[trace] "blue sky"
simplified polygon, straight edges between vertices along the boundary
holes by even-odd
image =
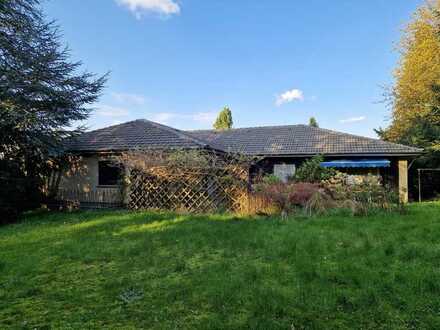
[[[66,42],[72,50],[73,58],[82,60],[86,69],[99,74],[111,71],[110,79],[93,115],[87,123],[90,128],[97,128],[134,119],[145,118],[183,129],[210,128],[217,112],[228,105],[233,113],[235,127],[307,123],[310,116],[315,116],[321,127],[374,137],[373,128],[387,125],[389,111],[381,101],[383,92],[382,86],[392,84],[392,74],[399,56],[394,50],[400,36],[400,31],[422,0],[334,0],[211,0],[98,0],[88,1],[53,0],[43,3],[47,17],[58,20]]]

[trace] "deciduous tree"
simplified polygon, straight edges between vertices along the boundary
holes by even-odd
[[[317,120],[316,121],[315,117],[311,117],[309,120],[309,126],[318,128],[319,126]]]
[[[224,130],[231,129],[233,125],[232,113],[230,109],[226,106],[219,114],[216,120],[213,125],[216,130]]]
[[[426,2],[416,12],[412,20],[405,29],[398,49],[401,55],[400,61],[395,73],[395,83],[389,94],[389,98],[392,109],[391,124],[388,128],[376,130],[382,138],[387,140],[419,146],[426,146],[425,142],[421,143],[420,134],[424,135],[422,127],[426,124],[435,125],[439,122],[440,117],[433,109],[438,108],[440,99],[436,94],[435,86],[440,84],[440,17],[438,13],[440,9],[440,0]]]

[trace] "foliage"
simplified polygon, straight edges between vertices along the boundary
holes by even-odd
[[[224,107],[224,108],[219,114],[216,120],[213,125],[213,127],[217,130],[224,130],[231,129],[233,126],[232,112],[231,111],[228,107]]]
[[[280,178],[273,174],[269,174],[264,176],[263,175],[262,182],[264,184],[274,184],[281,183],[281,182]]]
[[[114,211],[100,212],[48,213],[27,216],[20,224],[0,227],[0,329],[40,329],[45,328],[68,329],[168,329],[179,328],[202,329],[353,329],[439,329],[440,321],[437,314],[440,277],[438,270],[438,238],[440,234],[440,203],[435,203],[412,204],[407,215],[378,213],[364,218],[353,218],[340,212],[303,221],[300,215],[287,222],[278,218],[240,217],[233,215],[176,215],[171,213]]]
[[[337,207],[350,209],[353,215],[358,215],[365,216],[380,209],[383,210],[404,212],[405,208],[403,204],[400,203],[398,193],[392,188],[387,186],[383,186],[376,176],[370,175],[366,176],[363,180],[354,184],[349,184],[347,179],[340,179],[345,175],[339,174],[336,180],[330,179],[323,183],[329,194],[336,203]],[[340,180],[340,183],[335,183],[335,181],[339,181]]]
[[[70,61],[70,51],[62,45],[58,27],[52,22],[45,22],[39,0],[3,0],[0,5],[0,160],[6,163],[5,167],[18,169],[17,179],[32,180],[35,193],[41,188],[42,182],[51,170],[49,160],[59,152],[60,145],[63,140],[78,133],[80,129],[71,129],[73,124],[88,117],[90,110],[88,106],[96,101],[106,80],[106,76],[97,78],[89,72],[80,73],[81,63]],[[24,200],[32,196],[22,196]],[[28,192],[32,187],[25,187]]]
[[[213,151],[197,149],[191,150],[159,150],[139,149],[137,150],[127,151],[113,157],[113,162],[130,170],[135,169],[147,172],[151,172],[160,169],[172,171],[185,171],[197,169],[203,169],[207,170],[237,166],[248,168],[262,158],[247,156],[240,153],[225,153],[220,155]]]
[[[337,205],[330,195],[323,189],[319,189],[312,194],[305,202],[304,207],[305,212],[310,216],[315,214],[322,215],[326,213],[331,209],[337,207]]]
[[[281,213],[284,218],[287,214],[292,210],[292,204],[290,200],[293,192],[292,185],[281,182],[276,182],[278,183],[261,184],[256,187],[257,193],[265,197],[272,205],[276,206]]]
[[[280,181],[272,182],[268,181],[264,181],[261,183],[256,185],[255,189],[257,193],[265,198],[268,202],[277,207],[283,216],[287,216],[290,213],[297,207],[304,208],[315,193],[322,189],[320,185],[311,183],[296,183],[292,182],[284,183]]]
[[[309,183],[305,182],[301,182],[299,183],[294,183],[290,184],[292,191],[289,197],[289,202],[293,205],[305,207],[312,197],[323,188],[318,184]]]
[[[246,212],[248,207],[247,198],[249,187],[249,169],[259,158],[246,156],[242,154],[221,154],[208,150],[176,150],[172,151],[146,150],[136,150],[122,153],[114,158],[114,162],[124,168],[126,173],[130,173],[130,178],[125,177],[123,182],[131,187],[123,191],[130,191],[130,201],[128,205],[129,209],[137,209],[154,208],[166,210],[183,210],[196,213],[222,210]]]
[[[311,117],[309,120],[309,126],[317,128],[319,127],[319,125],[315,117]]]
[[[323,156],[317,155],[305,161],[304,161],[298,169],[295,174],[295,180],[299,182],[303,182],[318,183],[324,180],[328,179],[337,173],[334,169],[321,167],[320,163],[324,161]]]
[[[379,210],[396,211],[403,213],[405,210],[405,206],[399,202],[399,196],[397,192],[389,187],[384,187],[378,177],[374,175],[358,176],[349,175],[338,171],[335,175],[319,183],[301,182],[288,182],[288,183],[264,181],[255,186],[256,192],[278,208],[284,216],[290,213],[300,207],[307,215],[318,214],[322,214],[333,209],[347,209],[351,210],[352,215],[358,215],[365,216],[371,213]]]
[[[0,172],[0,225],[16,221],[21,211],[28,208],[27,200],[23,199],[23,196],[29,196],[27,189],[28,185],[27,181],[21,178],[17,178],[10,176],[10,172]]]
[[[440,82],[440,17],[439,13],[440,7],[440,0],[426,2],[416,12],[412,20],[405,29],[398,49],[401,55],[399,65],[395,72],[395,83],[388,95],[389,100],[392,107],[392,120],[389,128],[377,130],[378,135],[383,139],[427,149],[428,153],[415,166],[432,167],[440,166],[440,159],[439,155],[440,145],[439,137],[440,127],[440,90],[438,86]]]

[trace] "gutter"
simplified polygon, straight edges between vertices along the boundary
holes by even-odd
[[[420,155],[422,153],[395,153],[391,154],[387,153],[356,153],[350,154],[352,153],[348,153],[328,154],[310,153],[308,154],[257,154],[254,156],[277,158],[282,158],[286,157],[293,158],[301,158],[312,157],[317,155],[321,155],[325,157],[415,157]],[[246,155],[251,155],[250,153]]]

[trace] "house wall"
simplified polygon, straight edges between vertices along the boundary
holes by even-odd
[[[73,168],[68,170],[62,177],[60,183],[60,189],[85,191],[85,192],[97,189],[98,187],[98,162],[100,158],[96,154],[91,156],[82,156],[80,160],[78,166],[74,165]]]
[[[108,156],[93,155],[81,156],[77,164],[72,164],[72,167],[61,177],[58,195],[59,200],[72,201],[76,201],[80,203],[81,207],[90,208],[115,207],[119,207],[125,203],[128,195],[124,189],[120,186],[99,186],[99,161],[109,160]]]

